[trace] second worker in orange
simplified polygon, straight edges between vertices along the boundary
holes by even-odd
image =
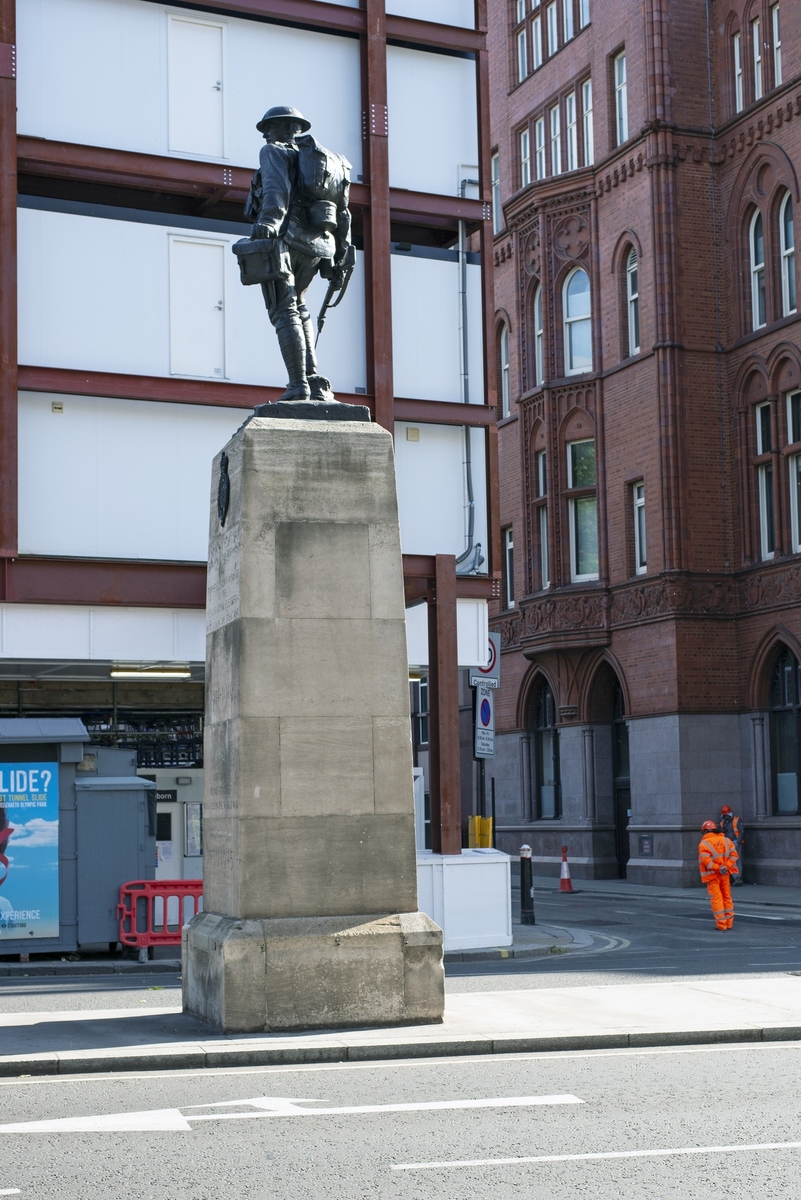
[[[700,828],[703,836],[698,848],[699,866],[702,881],[706,884],[713,915],[718,929],[725,930],[733,927],[734,912],[731,894],[731,875],[736,872],[738,855],[733,842],[718,830],[716,823],[712,821],[705,821]]]

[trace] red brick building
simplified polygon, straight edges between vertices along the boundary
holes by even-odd
[[[801,163],[801,0],[492,0],[490,7],[497,356],[504,414],[499,431],[502,536],[507,566],[504,602],[494,613],[504,650],[494,773],[499,847],[512,851],[528,840],[540,870],[553,873],[563,844],[569,845],[575,875],[683,885],[697,881],[698,826],[729,802],[749,826],[745,873],[754,881],[801,883],[801,347],[794,238]]]

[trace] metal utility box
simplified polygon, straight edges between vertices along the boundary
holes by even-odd
[[[134,776],[100,776],[83,778],[79,776],[75,783],[77,806],[77,941],[80,946],[118,941],[118,921],[116,913],[121,884],[128,881],[154,878],[156,861],[156,809],[154,784]]]
[[[116,910],[120,885],[130,879],[155,877],[156,806],[154,785],[133,775],[135,768],[124,755],[99,764],[94,756],[83,753],[90,736],[80,720],[69,718],[0,720],[0,954],[70,951],[89,945],[108,944],[118,941]],[[92,774],[98,764],[108,770],[128,770],[131,774]]]

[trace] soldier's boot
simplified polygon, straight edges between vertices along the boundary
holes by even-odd
[[[318,373],[318,368],[312,321],[310,314],[304,307],[300,311],[305,343],[305,367],[307,380],[310,387],[311,399],[318,402],[325,402],[334,400],[334,395],[331,389],[330,381]]]
[[[298,316],[294,314],[285,314],[276,327],[276,332],[282,357],[288,373],[288,385],[280,400],[285,401],[310,400],[311,390],[306,375],[306,349],[302,324]]]

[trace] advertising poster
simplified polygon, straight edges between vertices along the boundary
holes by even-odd
[[[59,934],[59,883],[58,832],[59,828],[58,763],[0,763],[0,940],[33,940],[37,938],[57,938]]]

